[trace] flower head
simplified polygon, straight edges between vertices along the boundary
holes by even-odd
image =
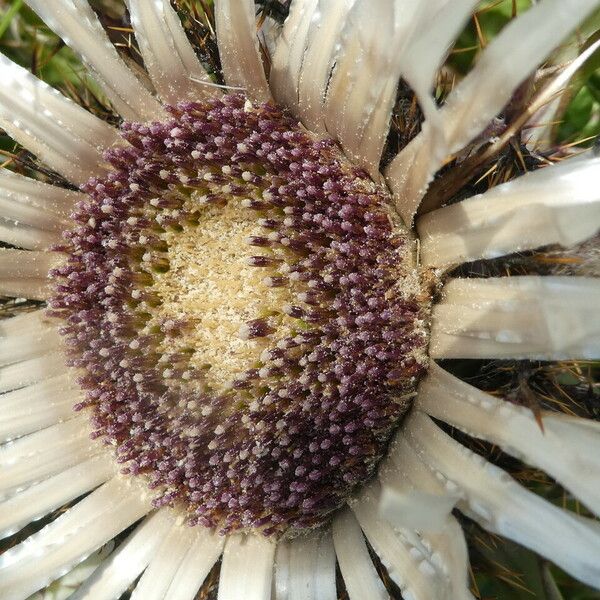
[[[106,178],[92,178],[83,188],[88,194],[71,215],[77,226],[66,233],[68,261],[51,272],[57,289],[50,301],[53,316],[62,319],[71,366],[83,371],[79,382],[87,397],[75,408],[92,410],[94,434],[115,446],[124,473],[144,474],[151,487],[161,490],[153,505],[182,504],[192,522],[226,531],[243,529],[285,532],[317,526],[346,501],[355,487],[371,477],[425,367],[425,321],[427,304],[416,299],[422,294],[406,231],[392,211],[387,192],[344,158],[333,142],[311,136],[270,103],[254,106],[242,96],[232,94],[204,103],[183,103],[167,109],[172,118],[151,125],[125,123],[121,131],[131,146],[108,151],[105,156],[114,167]]]
[[[451,277],[453,267],[553,244],[571,248],[594,235],[599,227],[598,158],[588,155],[538,170],[456,203],[447,176],[469,177],[469,161],[493,153],[492,122],[548,53],[599,4],[591,0],[544,0],[510,23],[439,107],[429,93],[448,48],[476,4],[473,0],[433,3],[294,0],[282,28],[261,29],[265,48],[259,46],[252,0],[215,1],[216,35],[225,84],[206,73],[168,0],[127,0],[127,8],[152,89],[142,85],[118,54],[86,0],[28,0],[30,5],[83,59],[122,121],[117,129],[82,109],[7,59],[1,57],[0,126],[66,181],[64,186],[41,183],[5,169],[0,173],[0,216],[10,224],[0,231],[0,239],[17,247],[0,253],[0,292],[46,302],[48,306],[3,320],[0,474],[0,533],[10,536],[36,518],[67,507],[36,534],[0,555],[0,597],[12,600],[26,598],[135,525],[72,597],[117,599],[140,576],[133,598],[193,598],[221,556],[218,595],[223,599],[336,598],[336,560],[350,600],[388,597],[366,542],[406,598],[469,598],[466,545],[455,511],[543,555],[580,580],[600,588],[598,524],[541,499],[474,451],[466,436],[497,444],[506,453],[545,471],[595,515],[600,507],[600,430],[593,421],[523,407],[470,386],[437,364],[445,359],[595,359],[600,353],[598,325],[591,322],[600,293],[597,279],[567,276]],[[386,145],[400,77],[419,103],[418,129],[391,159]],[[528,119],[597,48],[598,42],[545,87],[529,108]],[[415,216],[433,197],[446,206]],[[493,131],[510,139],[525,123]]]

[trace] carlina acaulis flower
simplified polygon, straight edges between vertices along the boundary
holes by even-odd
[[[546,246],[572,248],[595,236],[600,225],[600,159],[589,153],[536,170],[471,197],[463,190],[426,202],[439,207],[417,216],[420,203],[475,157],[514,137],[534,148],[526,133],[577,70],[600,46],[596,41],[537,92],[515,122],[503,122],[503,111],[542,61],[600,4],[597,0],[543,0],[520,14],[489,44],[473,68],[441,102],[430,93],[452,43],[476,7],[476,0],[293,0],[283,26],[257,15],[253,0],[218,0],[197,11],[214,24],[224,83],[206,71],[169,0],[126,0],[129,17],[147,73],[135,75],[118,53],[86,0],[27,0],[28,4],[83,60],[119,119],[118,129],[91,114],[4,57],[0,57],[0,126],[66,182],[49,184],[5,168],[0,171],[0,240],[15,247],[0,251],[0,293],[47,303],[0,322],[0,534],[15,541],[0,557],[0,599],[24,600],[104,547],[72,598],[79,599],[193,600],[219,561],[218,600],[384,600],[390,597],[390,582],[410,600],[465,600],[473,597],[468,578],[468,551],[457,513],[542,555],[582,582],[600,589],[600,482],[600,425],[591,420],[519,405],[466,384],[437,363],[445,359],[588,360],[600,358],[599,284],[592,276],[451,276],[454,267]],[[467,439],[482,440],[543,471],[590,511],[587,518],[544,500],[473,450]],[[387,143],[400,80],[419,104],[412,133],[392,158]],[[47,524],[18,544],[18,532],[43,516]]]

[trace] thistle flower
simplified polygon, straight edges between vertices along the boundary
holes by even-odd
[[[545,471],[593,513],[600,513],[600,427],[589,420],[525,408],[472,387],[439,366],[443,359],[595,359],[600,353],[598,322],[594,320],[600,289],[594,278],[563,276],[451,277],[455,266],[554,244],[571,247],[595,235],[600,222],[599,159],[590,154],[544,168],[416,218],[419,246],[412,230],[417,210],[437,172],[484,132],[542,60],[600,3],[594,0],[543,0],[505,28],[439,108],[429,92],[448,48],[476,4],[473,0],[433,3],[295,0],[281,31],[273,36],[268,80],[256,34],[255,7],[251,0],[220,0],[214,4],[218,49],[226,85],[216,85],[198,59],[169,0],[127,0],[128,10],[150,83],[145,86],[121,59],[86,0],[27,0],[30,7],[79,54],[123,121],[117,129],[83,109],[2,56],[1,61],[0,126],[72,186],[49,185],[4,169],[0,174],[2,240],[18,248],[0,252],[0,293],[47,302],[47,306],[2,321],[0,446],[0,530],[5,537],[59,508],[67,507],[43,528],[0,556],[0,598],[25,599],[125,532],[129,533],[71,597],[81,599],[117,598],[137,581],[132,598],[193,599],[220,557],[219,599],[336,599],[336,562],[351,600],[389,597],[371,557],[376,555],[405,599],[469,598],[467,550],[457,515],[462,513],[483,527],[537,552],[586,584],[600,588],[600,532],[597,522],[551,504],[460,443],[444,423]],[[380,171],[400,77],[414,90],[424,117],[419,133]],[[544,90],[547,98],[597,45]]]

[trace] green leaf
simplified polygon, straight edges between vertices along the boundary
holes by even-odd
[[[0,21],[0,39],[3,36],[15,16],[19,11],[23,3],[23,0],[15,0],[11,6],[1,18]]]

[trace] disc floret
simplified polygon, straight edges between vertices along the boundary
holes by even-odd
[[[79,368],[87,399],[76,408],[90,411],[95,436],[112,445],[125,473],[143,476],[156,491],[155,505],[175,504],[184,508],[190,521],[225,532],[253,528],[272,534],[318,526],[347,499],[356,487],[374,474],[392,433],[407,409],[425,361],[427,307],[413,262],[411,240],[391,208],[387,191],[349,163],[332,140],[316,138],[274,104],[254,106],[243,97],[231,95],[205,103],[184,103],[168,108],[171,119],[157,124],[124,123],[121,134],[130,145],[110,150],[105,157],[113,168],[105,178],[91,180],[84,186],[88,196],[75,210],[76,227],[66,235],[67,264],[56,271],[59,282],[50,308],[65,321],[63,332],[73,368]]]

